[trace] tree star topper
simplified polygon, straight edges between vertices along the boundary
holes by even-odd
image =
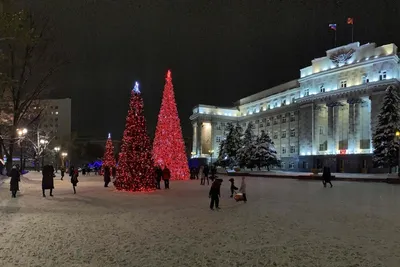
[[[139,83],[137,82],[136,81],[133,89],[133,91],[136,93],[140,93],[139,87]]]

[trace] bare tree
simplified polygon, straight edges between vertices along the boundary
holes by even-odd
[[[51,40],[47,34],[50,31],[48,18],[36,18],[32,12],[22,10],[17,12],[11,12],[3,11],[0,17],[0,37],[2,37],[2,41],[0,41],[0,89],[1,97],[0,110],[2,110],[0,120],[0,139],[1,155],[5,154],[7,157],[7,170],[11,167],[15,144],[17,140],[17,129],[23,127],[28,127],[37,121],[42,114],[43,108],[38,105],[48,89],[49,78],[66,62],[49,57],[49,45]]]

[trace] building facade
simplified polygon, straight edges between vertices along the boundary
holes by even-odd
[[[255,133],[260,134],[262,130],[268,133],[274,142],[278,154],[282,161],[280,169],[287,170],[306,171],[323,166],[330,166],[333,172],[378,172],[384,169],[374,169],[372,165],[372,137],[385,90],[390,85],[399,85],[400,75],[400,67],[396,44],[389,44],[378,47],[373,43],[361,45],[357,42],[326,51],[326,56],[311,60],[311,65],[300,70],[300,78],[277,86],[239,100],[234,107],[226,108],[204,105],[199,105],[193,109],[193,113],[190,118],[193,128],[193,157],[217,157],[220,142],[225,138],[225,125],[230,122],[239,123],[245,128],[251,120],[255,125]]]

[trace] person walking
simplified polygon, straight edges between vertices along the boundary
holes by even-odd
[[[49,165],[45,165],[43,168],[42,173],[42,189],[43,197],[46,197],[45,192],[46,188],[50,190],[50,196],[53,197],[53,194],[52,194],[54,187],[54,178],[53,167]]]
[[[61,173],[61,180],[63,180],[65,173],[65,167],[62,166],[60,169]]]
[[[238,189],[235,185],[234,183],[234,179],[232,177],[230,180],[229,178],[230,184],[231,182],[230,189],[231,193],[230,198],[232,198],[235,191],[235,190],[239,190]]]
[[[111,170],[112,173],[112,177],[114,181],[116,178],[116,168],[114,165]]]
[[[108,187],[108,183],[109,184],[111,180],[110,167],[108,166],[107,165],[104,169],[104,187]]]
[[[200,166],[199,170],[198,175],[200,178],[201,183],[199,184],[204,185],[204,166],[202,166],[204,165]]]
[[[218,179],[216,179],[212,184],[209,192],[210,204],[210,209],[213,210],[214,210],[214,205],[217,210],[220,209],[219,206],[220,191],[221,181]]]
[[[170,170],[166,167],[168,166],[165,166],[163,172],[163,179],[164,181],[165,189],[170,189],[169,184],[170,177],[171,175]]]
[[[331,171],[329,167],[324,167],[323,170],[323,176],[322,174],[323,181],[324,188],[329,182],[331,189],[333,186],[331,182]]]
[[[17,167],[15,166],[13,166],[10,172],[9,176],[11,177],[10,182],[10,190],[12,194],[12,198],[16,198],[16,194],[18,190],[19,191],[20,173],[17,169]]]
[[[246,191],[246,186],[245,177],[242,177],[242,180],[241,185],[239,190],[240,194],[241,192],[243,196],[243,200],[246,204],[247,200]]]
[[[161,184],[160,186],[161,180],[163,177],[163,171],[160,166],[157,166],[155,171],[156,177],[156,189],[161,189]]]
[[[210,170],[208,165],[205,165],[203,170],[204,176],[203,184],[205,185],[205,181],[207,180],[207,185],[209,185],[209,179],[208,175],[209,177],[209,172]]]
[[[78,180],[79,172],[78,170],[74,170],[74,172],[72,176],[71,177],[71,183],[73,187],[74,194],[76,194],[76,187],[78,182],[79,182]]]
[[[71,178],[74,173],[75,168],[74,167],[72,164],[69,169],[69,175]]]

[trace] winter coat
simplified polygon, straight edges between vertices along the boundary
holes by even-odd
[[[169,180],[171,175],[170,170],[168,168],[164,168],[163,173],[163,180]]]
[[[19,171],[16,169],[12,169],[10,172],[9,176],[11,177],[10,184],[10,191],[19,191],[19,187],[20,175]]]
[[[242,180],[241,185],[239,190],[242,194],[246,194],[246,184],[244,180]]]
[[[322,176],[324,181],[326,182],[330,182],[331,180],[331,172],[329,167],[324,167],[323,170],[323,174]]]
[[[72,165],[69,170],[69,175],[71,178],[74,172],[74,168]]]
[[[79,174],[78,169],[77,171],[76,169],[71,177],[71,184],[72,182],[73,186],[77,186],[78,181],[79,183],[78,178]]]
[[[109,182],[111,181],[110,169],[109,167],[105,167],[104,170],[104,182],[108,183]]]
[[[163,177],[163,170],[160,168],[156,168],[156,181],[160,182]]]
[[[209,167],[207,166],[205,166],[203,170],[204,175],[207,176],[208,176],[209,172]]]
[[[234,179],[230,180],[231,184],[230,188],[232,189],[230,190],[238,190],[238,189],[234,184],[234,180],[232,180]]]
[[[49,165],[47,165],[43,167],[42,174],[42,189],[54,189],[54,178],[53,167]]]
[[[212,196],[218,196],[218,197],[220,196],[220,192],[221,182],[218,180],[217,180],[213,182],[210,189],[209,194],[210,198]]]

